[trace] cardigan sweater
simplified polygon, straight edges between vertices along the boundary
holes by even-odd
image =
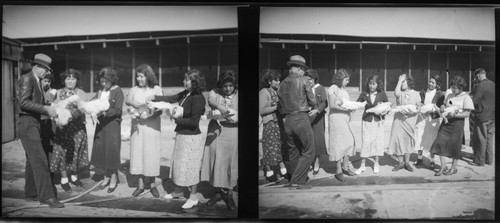
[[[155,96],[154,101],[162,101],[170,103],[174,103],[179,102],[180,106],[183,107],[183,114],[182,118],[174,119],[177,125],[174,131],[179,134],[186,135],[194,135],[201,134],[199,124],[201,117],[205,112],[205,108],[206,102],[205,97],[200,93],[192,93],[188,95],[189,91],[185,90],[175,95],[169,96]]]

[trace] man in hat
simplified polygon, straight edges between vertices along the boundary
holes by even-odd
[[[54,107],[44,105],[45,101],[44,94],[41,83],[41,79],[48,73],[52,71],[50,67],[52,60],[50,57],[44,54],[36,54],[33,63],[32,71],[26,74],[22,75],[17,83],[16,90],[17,103],[16,110],[19,115],[18,130],[18,134],[26,154],[25,181],[25,195],[28,200],[38,200],[41,204],[45,204],[52,208],[60,208],[65,206],[57,200],[49,169],[48,160],[42,145],[41,132],[46,130],[41,128],[41,115],[47,115],[51,117],[57,117]]]
[[[495,83],[486,77],[486,70],[479,68],[474,71],[474,73],[476,80],[475,88],[472,100],[473,100],[475,110],[472,113],[472,117],[474,124],[473,126],[472,143],[474,157],[471,165],[477,166],[492,165],[493,159],[493,153],[495,126]]]
[[[317,109],[316,99],[312,91],[312,85],[304,75],[305,72],[308,68],[303,57],[299,55],[293,55],[287,63],[289,67],[289,74],[280,84],[278,92],[279,102],[279,112],[284,115],[284,129],[287,136],[287,143],[289,147],[288,156],[289,154],[289,168],[288,172],[292,174],[290,181],[291,185],[298,185],[297,189],[308,189],[311,185],[307,185],[308,181],[308,170],[314,158],[314,151],[315,143],[313,131],[308,117],[309,108]]]

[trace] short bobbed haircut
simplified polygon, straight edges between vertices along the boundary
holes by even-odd
[[[467,84],[464,78],[458,75],[455,76],[451,79],[449,84],[450,86],[451,87],[456,86],[458,89],[463,90],[467,85]]]
[[[372,81],[376,83],[377,85],[376,91],[378,92],[382,92],[383,90],[383,82],[381,78],[377,75],[370,75],[366,80],[365,87],[364,89],[365,93],[370,93],[369,84]]]
[[[319,78],[319,74],[316,70],[312,69],[308,69],[307,71],[306,69],[305,76],[307,76],[313,79],[315,83],[318,83]]]
[[[265,71],[264,69],[263,75],[261,79],[262,85],[265,88],[269,88],[270,86],[269,82],[274,81],[272,80],[276,81],[280,80],[281,76],[279,72],[275,70],[271,69],[266,69]]]
[[[342,83],[345,78],[350,78],[351,75],[350,74],[346,69],[340,69],[333,75],[332,80],[332,84],[336,85],[340,88],[342,87]]]
[[[115,70],[113,68],[109,67],[106,67],[101,69],[98,75],[99,81],[102,77],[103,78],[110,82],[112,86],[117,84],[119,79],[117,74]]]
[[[224,71],[220,74],[219,79],[216,84],[217,88],[221,89],[226,83],[231,83],[234,85],[235,89],[239,89],[238,88],[237,76],[235,72],[231,70],[226,70],[228,71]]]
[[[191,89],[193,93],[199,93],[201,94],[206,88],[206,83],[205,79],[202,75],[200,71],[196,69],[191,69],[184,74],[184,76],[186,79],[191,81]]]
[[[146,79],[146,83],[147,87],[154,88],[154,86],[158,85],[159,83],[158,79],[157,79],[152,67],[146,64],[140,64],[136,69],[136,73],[143,73]],[[137,81],[136,80],[136,85],[138,85]]]
[[[64,86],[65,86],[65,82],[66,78],[71,77],[73,77],[77,79],[76,87],[79,87],[79,85],[81,78],[81,72],[75,69],[71,68],[70,69],[63,71],[60,75],[61,84]],[[44,78],[46,78],[45,76]]]

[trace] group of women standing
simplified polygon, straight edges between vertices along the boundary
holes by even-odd
[[[384,127],[384,120],[389,111],[378,113],[367,112],[367,110],[373,108],[381,103],[388,102],[388,98],[383,89],[383,80],[377,75],[373,75],[367,78],[366,83],[357,101],[366,103],[362,118],[361,166],[356,170],[348,159],[356,153],[355,138],[350,124],[351,116],[354,111],[343,107],[342,100],[351,100],[345,86],[349,83],[350,75],[346,69],[340,69],[332,76],[332,84],[326,93],[322,86],[317,83],[318,73],[310,68],[305,74],[311,82],[313,92],[316,96],[319,104],[319,111],[313,110],[309,113],[316,140],[316,158],[312,164],[313,176],[319,172],[318,156],[328,153],[329,161],[336,161],[336,169],[335,178],[340,181],[344,181],[344,174],[350,176],[358,175],[366,171],[366,159],[373,157],[373,173],[377,174],[380,170],[379,157],[384,156],[384,152],[397,157],[398,164],[391,171],[398,171],[404,168],[409,171],[414,171],[409,161],[411,153],[418,152],[416,166],[424,166],[423,157],[423,152],[429,153],[431,158],[429,168],[435,172],[435,176],[457,174],[456,164],[460,156],[461,145],[464,129],[464,120],[474,108],[470,96],[462,91],[466,85],[465,80],[459,76],[453,77],[450,82],[452,93],[446,96],[440,90],[440,77],[437,75],[430,77],[427,88],[419,92],[415,91],[415,82],[413,76],[404,74],[400,75],[394,93],[396,97],[396,106],[415,105],[416,111],[402,109],[395,112],[390,135],[387,145]],[[274,171],[272,167],[283,161],[282,156],[286,149],[281,145],[279,121],[276,107],[279,103],[273,94],[279,87],[280,74],[275,71],[269,70],[264,73],[262,80],[265,86],[260,92],[259,102],[261,106],[259,110],[264,125],[262,137],[263,154],[262,165],[268,181],[276,181],[280,180],[272,177],[274,173],[279,176],[280,172]],[[321,120],[325,113],[328,106],[328,147],[325,146],[325,121]],[[450,106],[458,107],[456,111],[448,114],[445,121],[440,115]],[[429,110],[424,113],[420,113],[421,106],[434,104],[437,109]],[[434,155],[440,156],[441,164],[439,169],[435,170]],[[449,157],[453,159],[451,168],[446,167],[444,157]]]
[[[206,88],[205,80],[200,71],[193,69],[184,74],[184,90],[177,94],[169,96],[163,94],[153,70],[148,64],[142,64],[136,68],[136,85],[129,92],[125,100],[123,92],[117,84],[118,76],[114,69],[107,67],[99,71],[99,79],[102,89],[98,91],[93,99],[104,99],[109,101],[109,109],[98,113],[91,158],[89,163],[85,115],[73,104],[69,106],[72,117],[67,125],[56,128],[53,151],[50,164],[51,172],[62,174],[61,185],[66,192],[72,192],[69,183],[82,187],[82,183],[78,178],[77,172],[90,164],[95,168],[96,172],[104,175],[103,182],[95,189],[100,190],[108,188],[107,193],[113,193],[119,184],[118,170],[121,166],[121,133],[122,107],[124,102],[134,109],[146,112],[147,116],[134,116],[131,121],[130,156],[130,173],[139,177],[138,186],[131,195],[138,196],[149,188],[153,197],[160,197],[155,178],[160,175],[161,125],[161,110],[148,108],[148,101],[164,101],[170,103],[178,103],[183,109],[182,117],[170,117],[176,124],[176,134],[171,169],[171,177],[177,187],[188,187],[192,193],[182,208],[191,208],[198,204],[197,194],[197,185],[202,180],[209,181],[216,189],[215,196],[206,204],[213,205],[222,199],[230,210],[237,208],[232,196],[233,189],[238,183],[237,117],[228,112],[238,110],[237,77],[233,71],[225,71],[220,75],[217,87],[209,93],[208,101],[211,109],[220,111],[224,120],[211,120],[206,139],[200,129],[200,121],[205,112],[206,101],[203,93]],[[65,87],[57,91],[55,102],[66,99],[72,95],[79,95],[81,100],[87,101],[85,94],[78,86],[81,73],[74,69],[69,69],[61,74]],[[172,194],[166,194],[165,198],[173,198]]]

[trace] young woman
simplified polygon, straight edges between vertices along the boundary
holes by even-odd
[[[198,70],[193,69],[184,74],[184,86],[185,90],[175,95],[169,96],[154,96],[154,101],[163,101],[171,103],[179,102],[179,106],[183,107],[183,113],[182,117],[173,119],[177,125],[175,129],[176,134],[174,148],[172,158],[171,173],[171,177],[176,186],[185,187],[189,187],[191,191],[190,197],[182,207],[184,209],[188,209],[198,204],[198,200],[196,195],[197,191],[197,186],[200,181],[200,171],[202,163],[203,153],[203,142],[204,138],[199,127],[200,118],[204,114],[206,102],[202,94],[205,89],[206,84],[204,78]],[[168,193],[165,198],[173,198]]]
[[[206,204],[210,206],[221,200],[225,202],[228,209],[233,210],[237,208],[233,198],[233,188],[237,185],[238,179],[238,126],[237,117],[228,116],[230,109],[238,111],[238,99],[237,78],[235,73],[229,70],[222,73],[217,84],[218,88],[210,92],[208,98],[209,104],[212,109],[216,109],[226,116],[225,120],[219,121],[219,134],[209,146],[211,157],[209,182],[216,188],[215,195]]]
[[[157,110],[145,119],[137,117],[131,119],[130,156],[130,173],[134,175],[139,175],[138,186],[132,194],[135,198],[145,190],[145,182],[149,183],[150,191],[154,197],[159,197],[159,193],[156,187],[155,180],[156,176],[159,176],[160,167],[161,131],[161,117],[160,119],[161,110]],[[146,64],[142,64],[136,68],[136,85],[128,93],[126,101],[126,105],[131,106],[136,109],[147,106],[146,99],[151,96],[158,95],[163,95],[162,90],[158,85],[158,81],[152,68]]]
[[[66,126],[57,127],[54,139],[54,145],[50,166],[51,172],[57,173],[61,173],[61,185],[65,192],[72,192],[70,183],[78,187],[83,187],[82,183],[78,178],[78,170],[83,167],[88,166],[88,145],[85,121],[85,114],[78,109],[76,104],[70,104],[69,107],[72,117]],[[54,103],[57,103],[73,95],[78,95],[81,100],[85,101],[86,97],[85,92],[77,87],[81,76],[80,72],[74,69],[70,69],[61,73],[61,79],[65,87],[57,91]],[[71,178],[67,178],[70,174]]]
[[[429,153],[431,147],[433,143],[437,136],[438,130],[440,126],[440,120],[439,111],[428,113],[417,117],[416,132],[416,146],[415,146],[418,151],[418,155],[417,160],[415,166],[423,166],[423,152]],[[425,89],[420,92],[421,102],[422,105],[435,104],[439,109],[443,105],[444,99],[444,93],[440,89],[440,75],[433,75],[429,80],[427,89]],[[434,154],[430,154],[430,168],[435,169]]]
[[[474,108],[473,102],[469,95],[463,91],[466,85],[465,79],[459,76],[454,76],[450,82],[452,93],[447,96],[445,100],[445,104],[440,107],[442,111],[447,107],[454,106],[460,109],[455,113],[451,113],[447,116],[448,122],[443,121],[439,129],[437,137],[431,147],[430,153],[439,155],[441,164],[441,168],[436,172],[435,176],[440,176],[441,174],[448,175],[457,174],[457,162],[460,156],[462,145],[462,138],[464,134],[464,119],[468,117]],[[446,166],[445,157],[452,158],[452,165],[450,169]]]
[[[326,113],[325,109],[328,105],[327,98],[327,93],[324,87],[318,83],[319,77],[318,72],[312,69],[308,69],[305,73],[305,75],[312,84],[312,90],[316,98],[318,108],[310,111],[309,114],[311,118],[311,123],[314,134],[315,140],[315,160],[312,166],[313,171],[313,175],[319,174],[319,159],[321,155],[327,155],[327,152],[325,138],[325,115]]]
[[[414,171],[409,162],[410,155],[413,151],[415,147],[415,129],[417,113],[414,113],[402,111],[403,112],[396,112],[394,116],[389,143],[389,153],[397,156],[399,164],[391,170],[396,171],[406,168],[409,171]],[[419,93],[413,89],[415,83],[412,75],[401,74],[399,77],[397,85],[395,89],[396,103],[398,106],[403,105],[414,105],[418,107],[420,105],[421,99]]]
[[[349,123],[352,110],[341,107],[341,99],[350,99],[350,98],[345,88],[349,82],[350,74],[344,69],[340,69],[333,76],[332,81],[332,85],[328,90],[328,104],[330,109],[329,116],[329,145],[328,152],[330,161],[336,161],[337,163],[335,178],[340,181],[344,181],[343,173],[353,177],[356,171],[349,160],[349,156],[354,155],[355,149],[355,139]]]
[[[121,158],[120,154],[121,146],[121,134],[122,108],[124,100],[124,95],[121,89],[117,84],[118,80],[118,76],[115,70],[110,67],[102,68],[98,75],[102,89],[97,92],[95,98],[104,99],[108,99],[110,105],[108,110],[98,114],[98,120],[99,122],[96,127],[93,146],[92,148],[91,163],[95,168],[104,173],[105,177],[103,183],[96,189],[101,190],[108,186],[109,186],[107,193],[113,193],[119,183],[118,175],[118,171],[121,167]]]
[[[262,78],[262,83],[264,87],[259,92],[259,112],[262,118],[263,125],[262,140],[263,158],[262,163],[266,179],[274,182],[280,180],[277,176],[286,174],[286,169],[284,165],[281,150],[281,143],[280,130],[276,113],[277,113],[277,108],[278,98],[277,91],[280,81],[280,74],[274,70],[266,70]],[[277,172],[278,166],[281,171]]]
[[[383,83],[381,78],[377,75],[373,75],[366,79],[365,91],[361,93],[357,101],[362,102],[366,101],[365,111],[362,117],[362,146],[360,155],[362,158],[362,162],[360,167],[356,172],[356,174],[360,174],[366,170],[366,158],[374,156],[373,171],[376,175],[379,171],[379,156],[383,156],[385,145],[383,120],[385,115],[383,114],[366,113],[366,110],[370,109],[383,102],[389,102],[386,94],[383,90]]]

